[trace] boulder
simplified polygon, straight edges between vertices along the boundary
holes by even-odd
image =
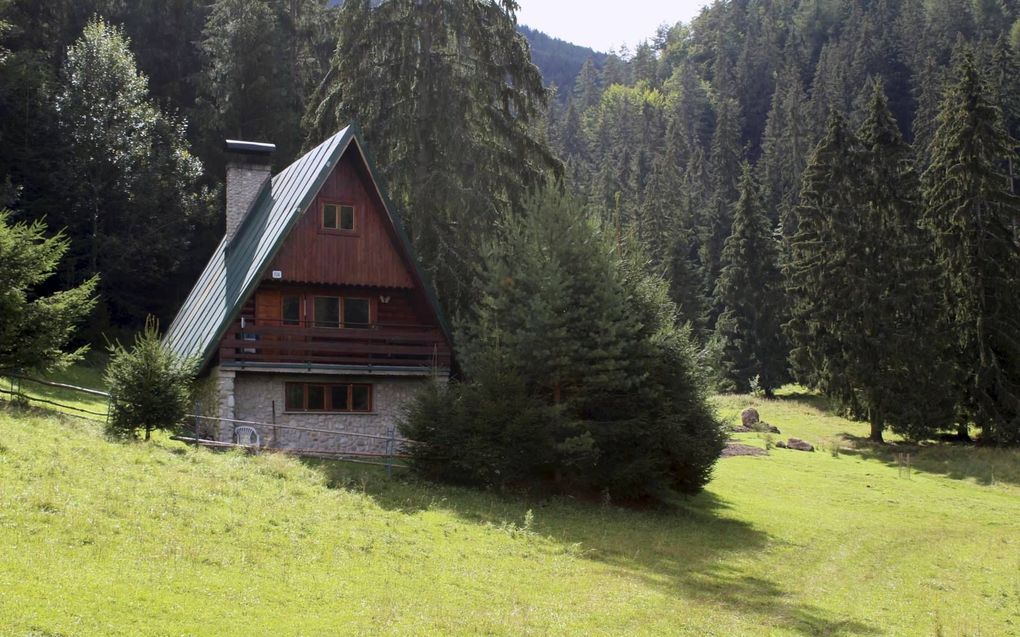
[[[791,449],[805,451],[814,451],[814,447],[809,443],[800,439],[790,437],[784,447]]]
[[[760,420],[760,416],[757,410],[752,407],[749,407],[741,412],[741,423],[743,427],[750,429],[755,429]]]

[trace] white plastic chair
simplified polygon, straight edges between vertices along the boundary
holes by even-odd
[[[257,448],[261,446],[260,436],[255,428],[250,426],[236,426],[233,431],[233,436],[235,444],[237,444],[248,447],[253,447]]]

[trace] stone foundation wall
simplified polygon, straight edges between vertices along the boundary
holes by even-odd
[[[393,429],[396,436],[401,435],[395,429],[404,404],[429,380],[421,377],[399,378],[293,375],[252,373],[239,371],[232,377],[234,419],[272,423],[275,400],[275,424],[325,430],[324,432],[292,430],[280,427],[256,426],[263,446],[298,451],[385,453],[387,441],[357,436],[343,436],[342,432],[388,436]],[[368,413],[289,413],[285,411],[285,382],[340,382],[367,383],[373,386],[373,411]],[[220,441],[230,441],[233,426],[220,429]]]

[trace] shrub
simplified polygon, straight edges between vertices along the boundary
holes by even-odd
[[[110,346],[110,360],[105,371],[105,379],[111,394],[111,406],[107,432],[117,437],[134,437],[139,428],[145,430],[145,439],[149,439],[152,429],[171,429],[183,420],[190,406],[192,390],[198,362],[191,358],[182,358],[161,342],[158,332],[158,323],[153,317],[149,317],[142,332],[137,335],[130,351],[117,342]]]
[[[470,382],[430,383],[411,403],[401,426],[402,433],[415,442],[408,445],[411,466],[419,474],[429,479],[460,484],[501,487],[527,483],[533,476],[552,475],[556,467],[556,432],[562,424],[558,410],[528,395],[523,379],[516,374],[493,372],[491,376],[479,377]]]

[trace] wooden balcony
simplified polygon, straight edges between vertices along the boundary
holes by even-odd
[[[277,321],[244,319],[231,326],[220,344],[220,362],[233,367],[263,367],[267,364],[282,364],[288,366],[346,366],[429,369],[434,367],[450,368],[451,354],[441,330],[435,326],[373,324],[362,327],[320,327],[305,324],[284,325]]]

